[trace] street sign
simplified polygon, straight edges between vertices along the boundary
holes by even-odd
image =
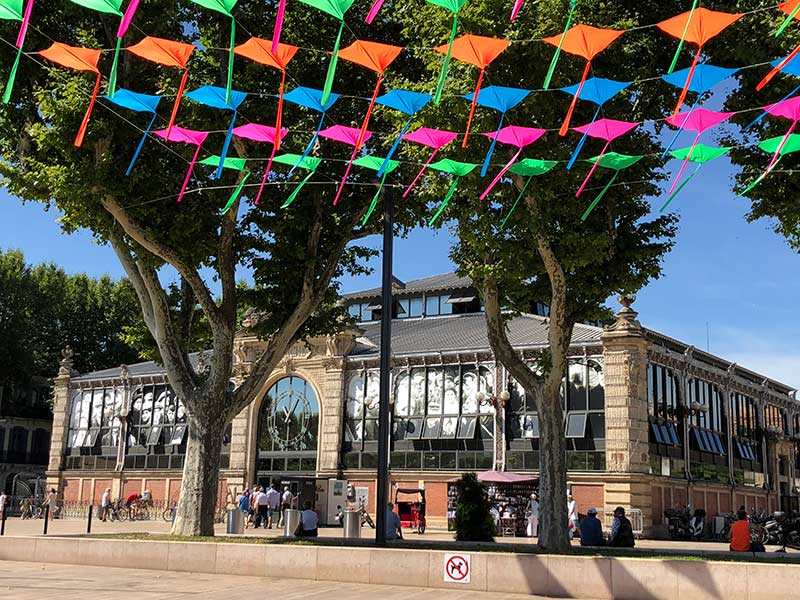
[[[455,583],[469,584],[471,580],[471,556],[467,554],[444,554],[444,582]]]

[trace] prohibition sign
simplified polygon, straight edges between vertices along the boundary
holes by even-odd
[[[468,555],[450,554],[446,554],[444,558],[445,559],[444,570],[444,582],[462,583],[466,584],[470,583],[470,571],[471,557]]]

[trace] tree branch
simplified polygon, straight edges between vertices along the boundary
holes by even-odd
[[[134,259],[128,246],[120,233],[116,228],[112,228],[109,234],[109,240],[113,249],[124,269],[139,299],[143,315],[143,319],[148,329],[152,332],[154,325],[154,318],[152,302],[142,279],[135,264]]]

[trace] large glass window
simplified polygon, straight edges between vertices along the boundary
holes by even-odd
[[[281,379],[270,388],[261,405],[259,425],[260,425],[259,452],[289,452],[316,451],[318,437],[319,407],[316,395],[310,385],[303,378],[291,376]]]
[[[185,408],[169,386],[164,384],[143,386],[136,389],[133,393],[129,417],[128,438],[128,445],[133,447],[138,446],[171,446],[180,445],[184,442],[188,426]]]
[[[73,395],[67,444],[68,448],[93,448],[98,445],[106,447],[114,447],[118,446],[120,425],[117,417],[121,411],[123,398],[122,390],[115,388],[98,388],[78,391]]]

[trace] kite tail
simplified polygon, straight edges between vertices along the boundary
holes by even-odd
[[[222,216],[226,214],[230,209],[238,198],[246,182],[252,173],[246,172],[245,176],[241,180],[230,197],[226,205],[219,211],[219,215]]]
[[[685,41],[691,22],[694,13],[700,0],[694,0],[691,8],[689,12],[689,15],[678,46],[670,66],[668,70],[668,74],[671,74],[674,70],[677,64],[681,52],[685,43]]]
[[[432,227],[438,218],[442,213],[449,203],[453,196],[460,178],[456,177],[452,183],[445,197],[440,206],[436,212],[431,218],[428,225]]]
[[[285,69],[282,69],[282,74],[279,92],[276,122],[275,129],[275,137],[274,146],[276,151],[280,149],[281,141],[282,115],[283,108],[286,73]]]
[[[315,143],[322,128],[323,123],[325,118],[325,113],[322,114],[320,121],[317,128],[314,133],[309,143],[305,149],[301,156],[295,164],[289,171],[288,176],[291,176],[294,171],[298,166],[302,164],[304,160],[309,154],[313,148]]]
[[[261,183],[254,202],[255,205],[258,205],[261,196],[265,185],[272,167],[277,148],[273,143],[273,148],[267,163]]]
[[[230,40],[227,75],[226,90],[225,102],[229,105],[231,96],[233,72],[235,49],[235,19],[231,16],[231,27]]]
[[[576,147],[567,164],[566,168],[569,170],[573,167],[587,139],[592,128],[600,113],[602,106],[599,105],[595,113],[589,126]]]
[[[672,139],[662,154],[661,160],[665,160],[667,156],[677,140],[680,134],[684,129],[684,128],[695,108],[700,98],[698,94],[698,97],[695,102],[685,116],[681,124],[678,129],[675,133]]]
[[[366,24],[371,24],[384,4],[384,0],[375,0],[371,7],[369,12],[365,20]]]
[[[198,144],[197,148],[192,158],[179,194],[177,201],[180,203],[183,197],[191,176],[201,148],[201,144]]]
[[[482,166],[480,175],[483,177],[485,176],[488,170],[489,164],[495,148],[497,141],[497,134],[493,139]],[[504,121],[505,113],[502,113],[497,132],[499,132],[502,127],[503,121]]]
[[[409,195],[412,189],[426,170],[431,163],[438,152],[440,148],[436,148],[420,170],[417,174],[414,179],[411,183],[406,189],[402,197],[405,198]]]
[[[215,176],[218,180],[222,175],[225,160],[231,141],[233,133],[233,129],[236,121],[237,112],[234,112],[228,129],[225,138],[220,155],[220,159]]]
[[[480,200],[484,200],[489,193],[493,188],[501,179],[517,159],[522,152],[522,148],[520,147],[510,160],[501,170],[492,181],[489,185],[479,197]]]
[[[333,206],[337,205],[344,188],[350,172],[354,161],[358,151],[355,148],[347,165],[344,176],[337,191],[337,193],[333,202]]]
[[[118,29],[116,38],[120,39],[123,38],[127,31],[131,23],[139,4],[140,0],[131,0],[123,16]]]
[[[338,31],[334,47],[328,69],[321,99],[321,105],[324,106],[328,101],[331,92],[337,64],[340,45],[345,22],[342,20],[340,27]]]
[[[9,75],[8,80],[3,94],[2,103],[7,104],[10,100],[10,99],[19,65],[22,54],[22,48],[18,47],[17,54]]]
[[[111,70],[109,75],[109,79],[107,88],[109,97],[113,98],[116,91],[117,73],[119,60],[119,56],[121,48],[122,38],[118,37],[116,43],[113,59]]]
[[[564,120],[559,131],[559,135],[562,137],[566,136],[569,129],[570,121],[580,96],[580,94],[587,78],[591,67],[591,62],[588,60],[577,90],[573,97]]]
[[[156,120],[158,116],[154,111],[153,116],[144,132],[142,137],[135,151],[131,161],[126,171],[125,175],[129,176],[136,162],[146,140],[150,131]]]
[[[570,9],[565,27],[554,55],[549,66],[543,85],[544,90],[548,89],[558,61],[566,36],[571,24],[576,6],[576,1],[570,1]]]
[[[800,53],[800,46],[798,46],[763,78],[756,87],[756,91],[760,91],[789,63]]]
[[[25,39],[28,26],[30,21],[34,0],[28,0],[23,17],[22,23],[19,30],[16,42],[15,44],[17,48],[21,48],[23,44]]]
[[[506,224],[515,210],[518,204],[523,197],[526,190],[533,178],[531,175],[527,180],[525,184],[519,194],[512,206],[509,212],[501,224],[501,229],[505,228]]]
[[[518,15],[521,9],[524,2],[524,0],[515,0],[514,6],[513,6],[510,18],[511,21],[514,21]]]
[[[276,18],[272,40],[271,51],[274,55],[278,53],[280,37],[283,23],[286,5],[286,0],[280,0],[277,11]]]
[[[439,78],[437,84],[434,96],[434,103],[438,105],[440,103],[444,85],[449,69],[450,59],[451,61],[452,47],[457,33],[458,19],[458,14],[454,12],[453,22],[447,50],[442,66]]]
[[[755,119],[748,124],[744,129],[746,131],[761,122],[767,115],[771,113],[772,109],[773,108],[784,101],[794,96],[800,90],[800,86],[798,86],[795,88],[776,103],[772,105],[765,110]],[[797,5],[800,7],[800,4]]]
[[[615,171],[615,174],[602,190],[595,198],[592,202],[587,208],[584,212],[581,217],[581,221],[583,222],[587,219],[589,215],[594,209],[603,197],[619,175],[619,171]]]
[[[607,141],[605,145],[600,154],[595,161],[589,172],[576,193],[576,198],[580,196],[584,190],[589,180],[599,165],[601,159],[607,150],[610,144],[610,141]]]
[[[697,167],[687,179],[683,181],[679,187],[672,193],[664,204],[660,209],[660,212],[664,212],[674,199],[683,189],[694,177],[699,171],[702,166],[702,163],[699,163]]]
[[[374,92],[363,121],[359,134],[355,148],[356,151],[359,151],[363,145],[364,139],[372,112],[373,111],[383,78],[383,74],[379,74]]]
[[[786,143],[790,137],[797,124],[797,121],[794,121],[789,129],[782,139],[775,153],[769,163],[766,170],[764,175],[768,174],[774,167],[777,163],[781,155],[781,153]]]
[[[475,89],[469,113],[464,139],[462,143],[462,148],[467,148],[468,139],[477,103],[478,97],[485,71],[485,68],[481,68],[478,80]]]
[[[386,177],[389,173],[385,173],[381,178],[377,191],[372,200],[369,208],[363,219],[362,218],[361,227],[365,226],[370,217],[374,211],[377,205]]]
[[[701,49],[699,48],[696,52],[684,86],[680,94],[673,114],[677,117],[685,100],[699,60]]]
[[[169,139],[170,132],[174,124],[179,106],[185,87],[188,77],[188,69],[184,69],[184,71],[178,90],[166,131],[165,139]]]
[[[313,169],[302,181],[295,189],[281,206],[280,208],[283,209],[288,208],[294,201],[303,187],[310,179],[314,175],[315,171]]]
[[[387,168],[392,157],[407,130],[410,126],[412,122],[413,116],[407,120],[386,156],[377,173],[377,177],[381,177]]]
[[[752,183],[744,190],[738,195],[742,196],[745,195],[751,191],[755,187],[768,175],[771,170],[771,168],[762,174]],[[772,170],[779,163],[782,157],[772,165]]]
[[[799,2],[792,11],[787,17],[777,30],[774,35],[774,37],[779,37],[787,27],[794,19],[796,15],[800,12],[800,4]]]
[[[692,146],[687,154],[677,175],[668,193],[672,193],[685,170],[692,156],[697,144],[700,137],[700,133],[699,132],[694,141]]]
[[[88,127],[88,123],[92,113],[100,87],[101,79],[101,73],[98,72],[96,80],[89,105],[84,116],[73,145],[79,149],[82,145],[86,131]]]

